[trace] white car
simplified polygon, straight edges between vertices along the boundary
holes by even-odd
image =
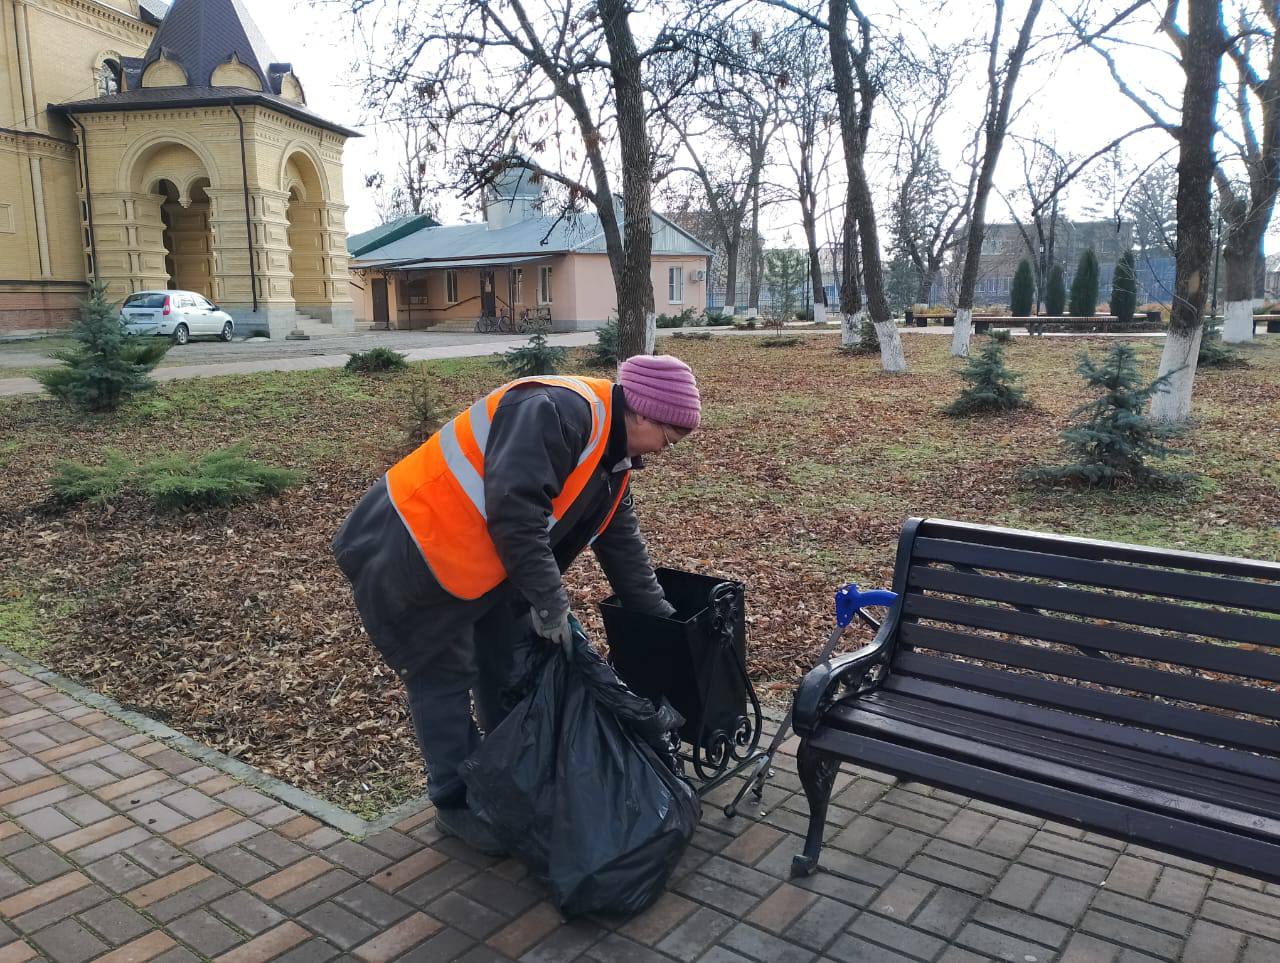
[[[126,328],[131,334],[169,336],[178,345],[185,345],[192,337],[210,335],[215,336],[226,342],[231,341],[234,333],[234,323],[232,317],[198,293],[179,290],[139,291],[128,296],[122,305],[121,314]]]

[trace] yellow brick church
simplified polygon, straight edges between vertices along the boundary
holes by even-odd
[[[0,335],[66,326],[94,279],[104,282],[116,303],[136,290],[175,288],[200,292],[234,316],[238,332],[286,336],[306,316],[344,331],[352,329],[342,179],[342,147],[354,133],[312,112],[291,65],[276,60],[239,0],[31,0],[0,0],[3,88],[0,124]]]

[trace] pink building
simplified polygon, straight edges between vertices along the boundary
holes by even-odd
[[[484,223],[443,226],[426,215],[411,216],[348,239],[356,321],[385,322],[393,329],[473,330],[479,317],[548,317],[554,331],[590,330],[605,324],[616,310],[616,295],[599,219],[594,213],[561,218],[541,212],[542,193],[523,170],[514,170],[485,194]],[[653,214],[653,282],[656,313],[675,314],[691,308],[700,313],[706,308],[706,282],[712,249],[660,215]]]

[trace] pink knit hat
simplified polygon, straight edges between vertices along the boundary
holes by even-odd
[[[637,413],[658,422],[691,430],[697,428],[700,422],[701,402],[695,378],[690,368],[677,357],[666,355],[636,355],[623,362],[619,369],[618,382],[622,386],[627,406]]]

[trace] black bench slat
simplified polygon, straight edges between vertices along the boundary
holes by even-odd
[[[895,692],[917,699],[937,702],[1008,719],[1032,723],[1050,729],[1079,735],[1208,768],[1228,770],[1247,781],[1280,786],[1280,758],[1262,756],[1189,739],[1087,716],[1057,708],[895,673],[882,684],[881,691]],[[1135,706],[1135,715],[1142,711]]]
[[[1005,528],[980,524],[936,519],[908,520],[908,525],[918,522],[916,545],[925,539],[940,538],[987,546],[1028,551],[1071,558],[1126,562],[1243,578],[1270,581],[1280,585],[1280,563],[1234,557],[1203,554],[1156,547]]]
[[[1280,845],[1248,835],[1215,828],[1190,819],[1182,819],[1025,777],[994,771],[987,766],[967,763],[933,753],[821,726],[808,741],[814,750],[856,760],[858,764],[950,789],[959,793],[1064,822],[1094,829],[1202,861],[1212,858],[1218,864],[1270,880],[1280,880]]]
[[[1062,653],[1041,648],[904,622],[900,628],[900,639],[905,644],[1049,674],[1068,677],[1133,691],[1270,718],[1280,718],[1280,694],[1263,689],[1181,675],[1174,673]]]
[[[895,658],[895,672],[890,678],[900,678],[900,672],[949,684],[968,686],[977,690],[1084,713],[1096,717],[1216,743],[1223,743],[1261,752],[1274,753],[1280,751],[1280,729],[1268,724],[1233,718],[1202,710],[1173,706],[1149,700],[963,663],[951,659],[904,651]]]
[[[834,731],[874,733],[879,739],[903,745],[927,745],[952,758],[978,761],[992,769],[1135,804],[1143,808],[1212,822],[1223,827],[1246,832],[1280,843],[1280,818],[1240,809],[1170,791],[1144,783],[1075,766],[1061,760],[1026,753],[983,739],[975,739],[886,716],[850,705],[838,720],[843,725],[825,727]]]
[[[1132,629],[1101,625],[928,596],[913,594],[906,596],[903,612],[907,615],[1070,645],[1081,645],[1100,650],[1155,661],[1237,675],[1268,682],[1280,682],[1280,657],[1266,653],[1242,650],[1217,643],[1195,641],[1182,637],[1156,635]],[[1280,716],[1280,696],[1276,696],[1276,714]]]
[[[851,704],[833,707],[829,723],[857,724],[852,712],[871,712],[893,720],[907,722],[1055,762],[1208,801],[1271,817],[1280,816],[1280,783],[1247,777],[1215,767],[1172,759],[1161,754],[1134,749],[1108,739],[1096,739],[1036,721],[1014,720],[980,711],[898,695],[882,689]]]
[[[909,588],[930,590],[1023,606],[1035,609],[1106,619],[1234,641],[1267,646],[1280,646],[1280,620],[1125,596],[1108,595],[1034,582],[1017,581],[1004,577],[981,575],[913,564],[908,577]]]
[[[1246,581],[1240,579],[1149,568],[1120,563],[1046,554],[1041,552],[1012,549],[923,537],[915,539],[913,558],[1057,579],[1146,594],[1157,591],[1162,595],[1223,605],[1245,607],[1280,614],[1280,585]]]
[[[799,687],[793,706],[798,771],[810,808],[804,851],[793,860],[792,875],[807,875],[818,865],[832,788],[844,760],[1280,882],[1280,617],[1280,563],[1192,553],[959,522],[912,518],[902,526],[892,581],[898,599],[872,643],[813,667]]]

